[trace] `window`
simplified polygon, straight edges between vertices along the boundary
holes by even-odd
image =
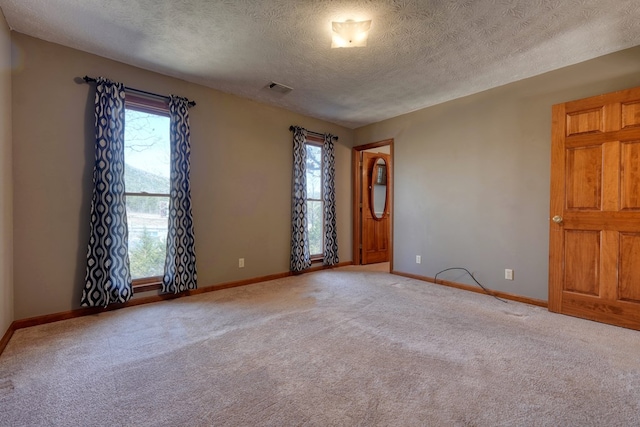
[[[322,146],[307,139],[306,146],[306,156],[307,154],[306,167],[307,201],[307,220],[309,247],[311,257],[317,259],[323,257],[324,237],[324,226],[323,215],[324,209],[322,177]]]
[[[125,182],[127,218],[129,234],[128,246],[130,262],[131,275],[134,285],[160,281],[163,275],[166,252],[166,241],[168,229],[168,215],[170,184],[170,122],[168,108],[164,103],[151,101],[127,94],[125,109]]]

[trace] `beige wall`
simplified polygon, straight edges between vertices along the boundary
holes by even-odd
[[[548,238],[551,108],[554,104],[640,85],[640,46],[583,63],[357,129],[356,145],[394,138],[395,217],[394,222],[394,270],[432,277],[439,271],[449,267],[464,267],[472,271],[481,283],[492,289],[545,300],[548,294]],[[452,272],[440,277],[473,285],[472,281],[459,272]],[[514,269],[515,281],[506,281],[503,275],[506,268]],[[415,264],[416,255],[422,255],[422,264]]]
[[[13,320],[13,241],[12,237],[13,231],[13,202],[12,195],[13,191],[12,170],[12,138],[11,123],[12,119],[11,106],[11,46],[10,31],[0,10],[0,336],[2,336]]]
[[[175,93],[197,101],[197,106],[190,110],[192,147],[192,188],[199,287],[289,271],[292,136],[288,129],[293,123],[318,132],[330,132],[339,136],[336,152],[336,164],[339,255],[341,261],[351,261],[351,202],[350,157],[354,131],[339,126],[247,100],[172,78],[19,34],[12,33],[19,52],[13,78],[15,262],[15,318],[23,318],[78,308],[83,283],[88,235],[93,153],[93,86],[75,83],[74,78],[86,75],[107,77],[133,87],[164,94]],[[245,269],[238,269],[239,257],[245,258]]]
[[[161,93],[176,93],[198,101],[191,113],[192,135],[192,185],[200,287],[287,271],[289,262],[291,154],[291,123],[340,136],[337,152],[338,229],[341,261],[351,261],[351,212],[350,147],[394,137],[395,174],[394,267],[399,271],[429,276],[447,267],[467,267],[489,288],[547,300],[550,107],[556,103],[640,85],[640,47],[621,52],[364,127],[355,131],[50,43],[13,32],[16,49],[13,78],[4,72],[0,81],[1,173],[0,177],[2,262],[0,318],[2,322],[77,308],[84,277],[93,155],[93,87],[73,81],[75,77],[103,75],[133,87]],[[0,39],[2,71],[9,67],[9,36],[3,21]],[[13,280],[11,274],[11,143],[13,131]],[[473,284],[469,279],[453,272],[442,278]],[[504,268],[515,269],[515,281],[504,281]],[[245,258],[245,269],[236,267],[239,257]],[[11,314],[12,280],[15,316]],[[415,264],[415,255],[422,255],[422,265]]]

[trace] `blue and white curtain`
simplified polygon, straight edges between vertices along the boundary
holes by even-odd
[[[323,166],[322,175],[323,187],[324,209],[324,241],[323,264],[329,266],[338,264],[339,260],[338,255],[338,249],[336,225],[336,215],[335,174],[335,155],[334,150],[333,135],[329,134],[324,134],[324,139],[322,155],[323,155]]]
[[[187,99],[171,95],[169,104],[170,116],[171,152],[171,166],[170,177],[171,183],[168,222],[168,229],[166,257],[162,287],[163,292],[177,293],[197,288],[195,245],[190,185],[190,131],[188,111],[189,107]]]
[[[88,247],[85,281],[81,302],[81,306],[106,306],[111,303],[124,303],[132,297],[132,290],[128,251],[128,233],[125,203],[124,162],[125,89],[123,84],[100,77],[96,79],[95,112],[95,161],[93,175],[94,186],[91,205],[90,236]]]
[[[307,132],[304,128],[298,127],[294,127],[293,132],[293,168],[292,191],[292,225],[290,269],[294,272],[303,271],[311,266],[310,254],[308,237],[307,216],[306,153],[306,148],[305,144]]]

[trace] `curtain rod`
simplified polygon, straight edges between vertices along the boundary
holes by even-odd
[[[324,137],[324,134],[318,132],[308,131],[307,129],[307,134],[309,134],[320,137]],[[338,140],[338,136],[332,135],[332,139],[336,140],[336,141]],[[292,131],[294,130],[294,126],[290,126],[288,130]]]
[[[171,97],[167,96],[158,94],[142,90],[129,87],[125,87],[126,90],[144,95],[146,95],[163,99],[169,101]],[[83,79],[86,83],[93,82],[97,82],[96,78],[91,77],[85,75]],[[191,101],[187,99],[189,107],[193,107],[197,104],[195,101]]]

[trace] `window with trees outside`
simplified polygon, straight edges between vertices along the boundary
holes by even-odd
[[[322,176],[322,147],[321,143],[317,143],[307,140],[306,144],[306,174],[307,196],[307,220],[309,247],[311,257],[317,259],[323,257],[324,237],[324,225],[323,214],[324,210]]]
[[[161,102],[140,98],[127,94],[125,106],[125,182],[128,231],[128,245],[131,275],[134,285],[161,281],[164,271],[168,225],[168,215],[170,184],[170,123],[168,106]]]

